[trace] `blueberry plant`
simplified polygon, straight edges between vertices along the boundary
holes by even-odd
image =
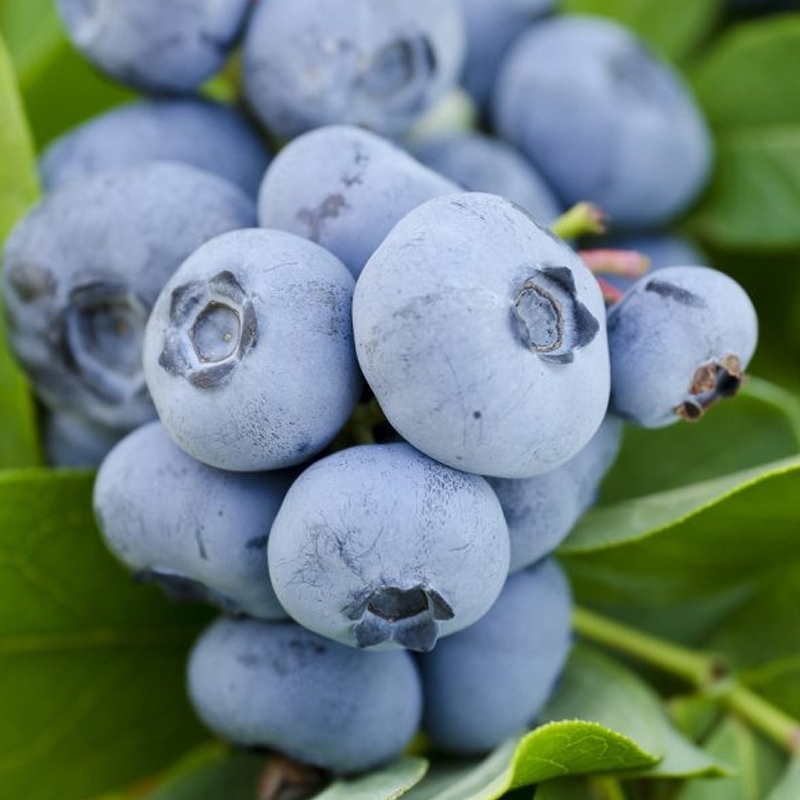
[[[3,308],[0,344],[0,796],[48,800],[394,800],[717,800],[796,800],[800,795],[800,635],[794,616],[800,590],[800,7],[776,0],[112,0],[0,0],[0,226]]]

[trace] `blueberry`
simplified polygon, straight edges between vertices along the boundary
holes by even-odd
[[[489,751],[509,737],[524,732],[531,724],[549,697],[566,661],[571,645],[571,623],[572,600],[567,580],[555,561],[546,561],[510,577],[497,601],[487,614],[473,626],[441,641],[434,651],[419,657],[424,697],[423,728],[437,748],[459,755],[474,755]]]
[[[122,437],[121,432],[94,424],[75,414],[64,412],[45,412],[43,428],[43,445],[47,463],[54,467],[77,468],[96,468],[106,455]]]
[[[421,691],[419,675],[408,652],[368,653],[339,645],[293,624],[221,618],[202,634],[191,652],[188,669],[188,694],[199,716],[213,732],[239,745],[274,748],[296,759],[340,773],[355,773],[376,767],[399,756],[415,734],[421,715]]]
[[[66,183],[112,167],[127,166],[151,160],[171,160],[183,162],[214,173],[237,185],[250,196],[254,197],[269,161],[269,155],[256,132],[235,108],[197,98],[145,99],[107,111],[61,136],[44,151],[40,161],[40,173],[45,189],[50,191]]]
[[[206,600],[231,613],[242,613],[268,619],[279,619],[286,616],[276,598],[267,575],[266,549],[270,528],[293,476],[283,471],[252,474],[229,473],[209,467],[188,456],[172,442],[159,421],[143,426],[124,438],[103,460],[94,485],[94,509],[98,525],[109,549],[140,578],[152,580],[180,598]]]
[[[204,245],[192,254],[170,279],[156,302],[146,333],[143,363],[147,384],[160,417],[173,439],[195,458],[222,469],[241,470],[275,469],[301,463],[326,446],[343,426],[356,405],[362,384],[354,352],[351,324],[351,302],[354,280],[342,263],[323,248],[296,235],[274,230],[251,229],[230,232]]]
[[[670,220],[686,208],[698,194],[710,174],[712,155],[710,135],[699,109],[675,70],[655,57],[630,31],[614,22],[593,17],[565,16],[536,24],[513,47],[504,62],[496,84],[494,116],[499,134],[521,149],[530,158],[566,206],[588,199],[606,210],[619,226],[645,227]]]
[[[608,313],[608,331],[611,360],[611,410],[631,422],[646,427],[660,427],[685,419],[698,420],[716,400],[735,395],[756,346],[758,325],[753,305],[742,287],[724,273],[704,267],[679,266],[662,269],[639,280]]]
[[[281,604],[296,621],[313,631],[352,646],[430,650],[440,637],[472,624],[489,609],[500,591],[508,571],[508,531],[497,499],[484,478],[455,471],[433,461],[403,442],[383,445],[362,445],[337,452],[308,467],[290,488],[273,526],[268,549],[270,576]]]
[[[195,248],[218,233],[254,224],[254,204],[237,188],[215,175],[178,163],[154,162],[109,171],[68,184],[45,197],[19,222],[5,244],[2,291],[12,348],[32,381],[36,393],[49,408],[71,412],[91,423],[122,431],[129,430],[156,416],[146,389],[141,364],[142,337],[151,306],[168,277]]]
[[[389,141],[363,130],[346,126],[328,126],[303,135],[289,143],[276,157],[266,172],[259,196],[259,221],[262,226],[289,231],[319,243],[343,261],[356,278],[370,255],[401,217],[424,201],[441,194],[457,191],[458,187],[420,164]]]
[[[485,475],[522,478],[554,469],[577,453],[592,437],[603,419],[608,401],[609,372],[603,300],[596,280],[573,250],[515,205],[493,194],[467,193],[438,197],[416,208],[397,225],[372,256],[358,280],[354,297],[353,316],[357,353],[362,370],[389,422],[406,440],[430,456],[452,467]]]
[[[271,0],[257,4],[248,27],[243,48],[243,89],[254,112],[270,130],[282,137],[291,137],[323,125],[339,123],[359,125],[389,136],[401,134],[456,82],[463,54],[464,34],[458,0],[327,0],[323,5],[317,0]]]
[[[68,35],[74,46],[99,69],[120,83],[145,91],[156,92],[190,92],[221,69],[235,45],[249,9],[249,0],[110,0],[57,0],[57,6]]]
[[[412,155],[424,164],[467,190],[493,193],[505,197],[519,205],[544,225],[558,217],[562,210],[553,193],[529,162],[511,146],[501,141],[478,133],[464,132],[432,137],[416,144],[411,150]]]
[[[460,81],[481,107],[488,105],[499,68],[505,54],[515,40],[538,18],[553,10],[556,0],[470,0],[460,0],[465,22],[467,47],[464,68]]]
[[[595,501],[600,482],[615,459],[621,443],[622,420],[609,414],[586,446],[571,459],[555,470],[525,479],[489,478],[489,482],[499,499],[509,528],[511,548],[510,572],[530,566],[555,550],[567,536],[581,516]]]

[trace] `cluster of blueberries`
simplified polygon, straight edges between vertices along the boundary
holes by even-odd
[[[272,748],[337,773],[356,773],[395,758],[421,727],[441,751],[480,754],[534,722],[570,652],[571,595],[564,573],[550,556],[591,503],[619,447],[623,421],[652,428],[699,417],[718,399],[735,394],[756,345],[757,325],[753,306],[739,285],[678,244],[641,233],[678,215],[704,186],[711,160],[710,139],[701,116],[677,75],[623,28],[598,18],[555,16],[548,0],[121,0],[112,3],[58,0],[72,42],[107,75],[153,95],[91,120],[50,145],[40,159],[45,196],[16,227],[5,245],[2,290],[10,341],[47,415],[47,449],[55,465],[100,465],[93,497],[98,524],[109,547],[137,576],[153,580],[176,598],[208,601],[226,613],[200,637],[190,656],[187,685],[197,712],[210,728],[236,744]],[[546,226],[569,204],[586,198],[603,206],[663,263],[633,284],[608,308],[590,264]],[[461,81],[495,137],[461,131],[409,141],[408,130]],[[226,62],[240,39],[242,92],[251,116],[192,94]],[[286,142],[272,159],[256,123]]]

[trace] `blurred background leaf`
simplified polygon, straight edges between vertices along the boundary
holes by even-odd
[[[733,766],[734,774],[715,780],[700,780],[688,782],[677,794],[673,800],[763,800],[778,780],[786,762],[786,757],[773,746],[763,740],[735,716],[728,715],[724,717],[711,733],[705,743],[705,750]]]
[[[717,146],[717,160],[711,185],[691,221],[692,228],[706,240],[729,249],[785,250],[800,247],[800,230],[796,223],[800,210],[800,80],[800,14],[786,14],[732,27],[722,35],[690,72],[695,92],[714,130]]]
[[[5,39],[19,78],[20,89],[37,148],[41,148],[57,135],[103,110],[134,96],[131,92],[103,77],[74,50],[67,40],[57,15],[55,0],[0,0],[0,33]]]
[[[795,758],[789,763],[778,782],[774,787],[766,800],[796,800],[800,795],[800,758]]]
[[[723,655],[731,667],[739,673],[743,682],[793,715],[800,717],[800,630],[795,617],[800,596],[800,562],[795,561],[778,580],[763,583],[749,601],[728,618],[708,643],[711,649]]]
[[[712,32],[723,8],[723,0],[613,0],[561,0],[560,6],[562,10],[575,13],[597,14],[610,17],[630,27],[646,40],[651,46],[665,56],[674,60],[681,60],[693,52]]]
[[[33,146],[17,89],[15,72],[0,36],[0,163],[0,243],[2,243],[16,221],[38,197],[39,188]],[[3,322],[0,318],[0,433],[0,469],[38,465],[40,457],[34,407],[26,380],[18,368],[6,344]]]

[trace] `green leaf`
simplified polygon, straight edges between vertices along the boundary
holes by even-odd
[[[800,559],[800,539],[797,535],[796,499],[800,490],[800,458],[796,457],[684,487],[592,509],[578,524],[561,549],[581,603],[657,606],[745,586]]]
[[[680,59],[687,55],[710,34],[721,9],[721,0],[561,0],[561,6],[564,11],[608,16],[633,29],[655,49],[670,58]]]
[[[676,727],[685,735],[692,740],[697,741],[705,738],[718,721],[720,714],[720,708],[717,699],[703,694],[692,694],[673,697],[668,701],[669,715]]]
[[[3,43],[0,38],[0,151],[3,155],[0,159],[0,246],[16,221],[38,197],[38,182],[32,144],[16,87],[15,76]],[[2,321],[0,321],[0,443],[0,469],[38,465],[40,460],[34,408],[26,383],[6,345]]]
[[[574,720],[554,722],[543,725],[519,739],[509,740],[478,764],[436,765],[431,769],[430,776],[407,795],[408,800],[496,800],[512,789],[571,774],[590,774],[596,772],[648,766],[657,762],[658,756],[644,750],[631,740],[597,723]]]
[[[800,594],[800,570],[796,566],[779,580],[765,582],[743,607],[731,616],[714,636],[709,645],[712,650],[720,653],[748,686],[792,715],[800,717],[800,628],[797,624],[795,615]]]
[[[731,764],[735,769],[735,774],[719,779],[690,781],[677,795],[675,800],[762,800],[778,779],[785,760],[776,749],[759,738],[742,722],[734,716],[726,716],[712,733],[706,743],[706,749],[715,756]]]
[[[56,3],[51,0],[26,0],[22,3],[17,0],[0,0],[0,32],[6,42],[17,72],[24,81],[52,56],[53,52],[63,46],[64,40],[61,23],[56,12]]]
[[[733,27],[717,40],[714,46],[689,74],[698,98],[710,123],[724,130],[751,127],[783,126],[792,123],[800,124],[800,82],[796,79],[800,72],[800,15],[779,15]]]
[[[722,132],[717,139],[717,161],[711,186],[690,221],[690,226],[698,236],[722,248],[745,250],[786,250],[800,246],[800,229],[796,222],[800,212],[800,123],[776,126],[744,128]]]
[[[91,507],[92,475],[83,472],[32,470],[0,473],[0,705],[3,721],[0,730],[0,785],[7,796],[41,800],[82,800],[127,784],[162,768],[207,737],[186,702],[183,683],[187,650],[208,615],[205,609],[170,605],[154,587],[137,586],[107,552],[94,525]]]
[[[3,155],[0,165],[0,241],[4,241],[13,224],[37,199],[39,190],[34,153],[29,131],[16,86],[14,70],[4,44],[0,39],[0,145]]]
[[[731,402],[721,403],[697,424],[680,423],[654,431],[626,425],[622,449],[612,470],[604,482],[602,498],[605,502],[647,495],[732,473],[795,455],[800,451],[800,400],[797,396],[766,381],[749,376],[742,392]]]
[[[61,45],[47,54],[47,58],[21,84],[24,100],[34,137],[40,150],[51,140],[60,134],[111,107],[133,98],[133,93],[101,75],[94,67],[62,40]]]
[[[202,764],[199,768],[168,781],[153,793],[147,796],[147,800],[231,800],[255,800],[259,778],[266,762],[265,755],[247,753],[225,754],[211,763]]]
[[[257,797],[257,789],[263,772],[268,763],[265,754],[235,753],[226,755],[166,783],[146,799],[148,800],[253,800]],[[424,777],[428,764],[424,758],[405,756],[382,768],[362,777],[336,781],[314,796],[314,800],[397,800]]]
[[[699,236],[723,248],[745,250],[787,249],[800,246],[800,235],[796,223],[800,210],[800,81],[800,15],[777,15],[759,22],[753,22],[730,29],[692,72],[693,85],[705,112],[717,133],[717,161],[711,186],[689,223]]]
[[[510,790],[568,776],[619,772],[622,776],[678,777],[725,774],[725,765],[707,755],[681,736],[671,725],[655,693],[639,678],[613,660],[585,646],[576,646],[559,684],[559,688],[542,714],[542,725],[520,738],[507,741],[479,764],[435,763],[426,778],[406,796],[408,800],[494,800]]]
[[[411,788],[422,780],[428,768],[428,763],[425,759],[408,756],[397,760],[392,764],[361,778],[337,781],[321,793],[315,796],[314,800],[394,800],[406,794]]]
[[[634,741],[647,752],[659,756],[658,762],[649,766],[641,765],[636,771],[651,776],[670,777],[717,776],[725,773],[724,765],[710,757],[679,733],[669,720],[658,696],[642,679],[613,659],[585,645],[579,645],[575,649],[566,670],[560,679],[558,689],[543,713],[543,718],[551,720],[576,718],[593,721]],[[623,768],[608,764],[591,772],[608,772]]]
[[[780,779],[766,799],[767,800],[796,800],[800,795],[800,758],[794,758],[789,764]]]
[[[542,784],[536,789],[535,800],[595,800],[596,796],[589,789],[584,783],[574,779],[566,779],[550,781]]]

